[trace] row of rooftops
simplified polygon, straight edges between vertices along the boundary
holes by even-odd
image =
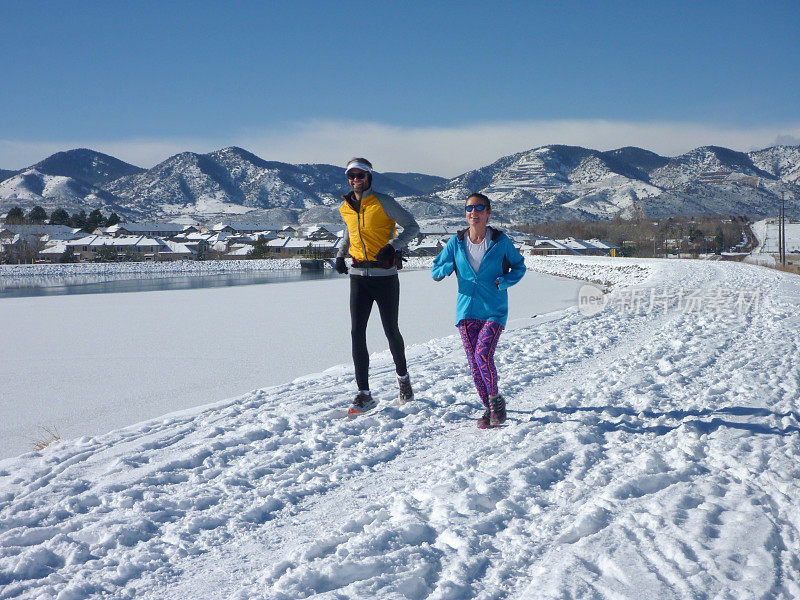
[[[130,250],[139,254],[169,254],[176,258],[195,258],[198,254],[197,249],[185,244],[157,237],[143,236],[126,236],[115,238],[98,234],[93,234],[71,240],[52,240],[46,243],[45,248],[38,253],[44,257],[60,256],[70,247],[77,253],[84,251],[98,252],[102,247],[110,247],[118,252],[123,253]]]
[[[78,250],[93,250],[103,246],[113,246],[123,251],[130,249],[141,253],[149,250],[190,258],[209,250],[228,255],[245,256],[257,240],[264,239],[267,247],[275,253],[310,248],[317,250],[335,250],[340,246],[344,233],[343,224],[283,225],[261,222],[240,223],[232,222],[220,222],[208,228],[196,224],[168,223],[122,223],[106,228],[101,228],[88,235],[78,229],[57,225],[0,225],[0,243],[12,243],[21,236],[35,237],[46,244],[43,255],[60,254],[68,247]],[[546,254],[609,254],[618,247],[598,239],[582,240],[575,238],[553,239],[506,229],[507,233],[523,253]],[[408,253],[423,255],[437,253],[446,243],[448,239],[463,227],[436,224],[422,226],[420,233],[409,245]]]
[[[618,246],[602,240],[596,239],[584,240],[571,237],[559,240],[540,236],[530,236],[527,245],[535,249],[550,248],[559,250],[583,252],[590,251],[604,251],[619,250]]]

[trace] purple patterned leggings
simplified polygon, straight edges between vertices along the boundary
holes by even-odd
[[[459,330],[472,374],[478,393],[485,407],[489,409],[489,395],[496,396],[498,392],[498,381],[496,368],[494,362],[494,354],[503,326],[495,322],[472,319],[462,319],[457,326]]]

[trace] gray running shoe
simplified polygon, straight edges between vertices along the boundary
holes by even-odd
[[[414,399],[414,395],[410,381],[410,377],[406,377],[405,379],[398,377],[399,393],[399,402],[403,404]]]
[[[490,427],[490,418],[491,414],[489,409],[486,409],[482,416],[477,420],[477,427],[481,429],[485,429]]]
[[[348,415],[355,415],[362,414],[376,407],[378,402],[370,395],[359,393],[354,400],[348,411]]]
[[[505,401],[501,394],[500,395],[489,398],[491,411],[490,414],[490,426],[495,427],[503,424],[506,420],[506,406]]]

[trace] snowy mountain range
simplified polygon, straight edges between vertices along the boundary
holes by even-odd
[[[14,174],[0,183],[0,212],[5,212],[14,206],[21,206],[27,213],[33,206],[40,205],[49,212],[57,208],[63,208],[71,213],[83,210],[87,212],[99,208],[109,213],[114,212],[127,215],[131,213],[122,211],[118,203],[118,198],[109,192],[75,177],[59,175],[49,175],[32,167]]]
[[[492,199],[494,212],[501,211],[504,217],[520,221],[607,219],[617,217],[629,219],[641,214],[653,217],[699,214],[769,216],[776,215],[782,192],[787,196],[787,215],[800,216],[800,206],[794,198],[800,199],[800,148],[793,146],[776,147],[750,153],[742,153],[715,146],[702,147],[670,159],[639,148],[626,148],[605,152],[578,147],[554,145],[543,147],[502,158],[490,165],[464,174],[436,187],[424,200],[441,199],[458,212],[467,194],[480,190]]]
[[[71,151],[59,152],[30,167],[46,175],[71,177],[96,186],[102,186],[124,176],[141,173],[146,170],[130,164],[108,155],[86,149],[76,149]]]
[[[701,147],[677,157],[665,157],[633,146],[606,152],[574,146],[550,145],[500,158],[497,162],[450,179],[414,173],[376,173],[374,188],[402,199],[418,218],[460,218],[463,201],[468,194],[477,190],[491,197],[494,210],[507,219],[519,221],[584,220],[706,214],[767,217],[776,215],[782,194],[786,195],[788,216],[800,218],[800,146],[779,146],[747,153],[714,146]],[[234,146],[203,155],[184,151],[147,170],[93,150],[79,149],[58,153],[21,171],[0,170],[0,212],[19,204],[26,210],[37,204],[48,210],[61,206],[69,211],[100,209],[130,218],[160,220],[186,215],[208,220],[219,216],[248,213],[250,217],[286,222],[338,220],[338,199],[347,189],[342,167],[323,164],[295,164],[267,161],[243,149]]]

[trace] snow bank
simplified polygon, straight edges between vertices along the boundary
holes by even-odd
[[[751,254],[753,255],[746,256],[743,260],[745,263],[773,267],[777,266],[777,261],[772,255],[766,254]]]
[[[634,259],[597,257],[551,256],[549,257],[526,257],[525,261],[528,268],[542,273],[592,282],[609,287],[622,284],[632,286],[641,284],[649,278],[653,270],[660,267],[661,263],[657,261],[647,261],[640,259]]]
[[[126,273],[149,277],[202,274],[212,274],[247,271],[266,271],[292,269],[300,269],[300,259],[256,259],[252,260],[169,261],[165,262],[82,263],[52,264],[0,265],[0,277],[17,277],[121,274]]]
[[[615,258],[611,260],[606,257],[574,256],[526,256],[525,261],[527,268],[545,274],[592,282],[609,287],[621,284],[632,286],[641,284],[646,281],[654,270],[660,268],[661,262],[657,260]],[[430,269],[433,262],[433,257],[415,257],[407,260],[404,266],[415,269]]]

